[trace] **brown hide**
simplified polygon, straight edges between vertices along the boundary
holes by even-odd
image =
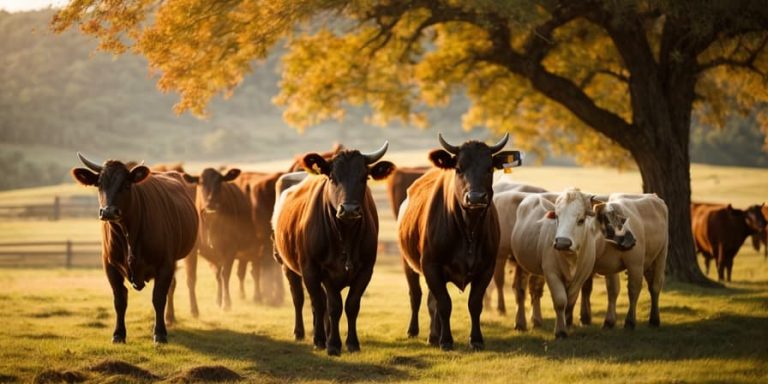
[[[427,167],[399,167],[391,174],[387,181],[387,187],[388,195],[395,219],[398,215],[400,206],[407,196],[407,190],[413,183],[417,179],[427,172],[431,168]]]

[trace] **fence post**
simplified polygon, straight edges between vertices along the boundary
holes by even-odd
[[[69,238],[66,243],[66,252],[65,267],[69,270],[72,266],[73,250],[73,246],[72,242]]]
[[[53,208],[52,220],[54,221],[58,221],[60,219],[61,209],[60,197],[58,195],[54,197]]]

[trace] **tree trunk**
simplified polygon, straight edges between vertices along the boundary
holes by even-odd
[[[711,287],[720,287],[721,285],[707,278],[702,272],[697,262],[691,227],[690,207],[691,199],[690,176],[690,165],[687,140],[683,148],[675,148],[674,139],[670,137],[658,141],[655,149],[633,154],[636,160],[641,173],[643,182],[643,192],[648,193],[655,193],[664,200],[668,209],[669,229],[669,241],[666,268],[666,276],[668,280],[689,283]]]

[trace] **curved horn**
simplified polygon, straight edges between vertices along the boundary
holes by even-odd
[[[100,172],[103,170],[103,166],[102,166],[91,161],[84,157],[81,153],[77,152],[77,155],[81,162],[88,168],[96,172]]]
[[[459,147],[451,145],[444,140],[441,134],[442,133],[438,133],[438,138],[441,145],[445,150],[452,154],[457,155],[459,152]]]
[[[509,134],[507,131],[504,136],[499,142],[494,145],[489,147],[490,148],[492,153],[494,154],[502,150],[506,144],[509,138]]]
[[[365,158],[366,162],[366,164],[371,164],[376,162],[381,159],[386,152],[388,148],[388,141],[385,141],[385,142],[382,147],[378,149],[378,150],[371,153],[361,153],[361,155]]]

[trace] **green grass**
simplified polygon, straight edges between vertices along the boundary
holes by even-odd
[[[292,335],[293,315],[289,297],[278,308],[235,298],[232,311],[224,313],[214,306],[215,281],[210,270],[201,263],[197,290],[202,313],[199,319],[190,318],[187,290],[180,270],[176,301],[178,323],[169,329],[169,345],[155,346],[152,341],[151,285],[142,292],[130,291],[127,319],[128,344],[114,346],[110,342],[114,319],[111,291],[101,269],[54,269],[8,268],[0,270],[0,382],[13,381],[30,382],[47,369],[49,375],[68,371],[92,382],[144,382],[148,379],[114,373],[99,373],[88,369],[105,360],[121,360],[146,370],[164,379],[174,379],[195,367],[221,365],[239,373],[250,382],[520,382],[547,383],[580,382],[767,382],[768,374],[768,261],[745,245],[735,261],[732,284],[726,289],[705,289],[681,284],[667,285],[661,297],[662,328],[652,329],[645,324],[650,304],[646,291],[641,294],[638,310],[639,325],[635,331],[599,329],[607,302],[602,278],[596,281],[592,302],[594,325],[573,328],[569,339],[555,341],[552,334],[554,317],[548,291],[543,297],[544,328],[525,332],[514,331],[513,315],[502,316],[487,307],[482,319],[487,351],[472,353],[467,348],[469,325],[466,303],[468,293],[449,287],[454,300],[452,322],[456,351],[445,353],[426,344],[428,318],[424,304],[421,313],[421,335],[417,340],[404,337],[409,314],[407,289],[397,255],[380,255],[373,279],[363,299],[358,325],[363,352],[334,358],[312,350],[310,341],[294,342]],[[728,202],[740,207],[767,200],[768,170],[693,165],[692,170],[694,200]],[[589,168],[521,167],[511,174],[511,179],[555,190],[574,185],[596,193],[641,191],[638,173]],[[0,222],[0,241],[78,239],[98,239],[98,224],[95,218],[85,220],[41,221],[17,220]],[[0,202],[46,199],[54,195],[93,193],[92,189],[68,185],[0,193]],[[379,206],[382,225],[381,240],[394,240],[394,224],[387,204]],[[420,164],[424,153],[393,154],[396,164]],[[627,308],[626,288],[623,284],[617,312],[622,320]],[[309,298],[304,307],[306,331],[311,332]],[[511,314],[516,309],[507,286],[507,307]],[[381,201],[382,183],[373,187]],[[231,289],[236,292],[236,279],[233,275]],[[342,335],[346,335],[345,321],[342,317]]]

